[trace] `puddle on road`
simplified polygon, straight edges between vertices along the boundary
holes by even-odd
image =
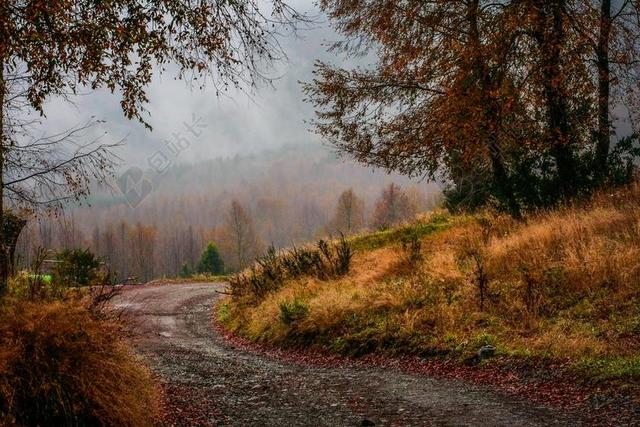
[[[164,329],[176,329],[176,318],[172,316],[154,316],[155,318],[155,322]]]
[[[121,303],[114,303],[113,302],[112,307],[118,310],[128,310],[128,311],[140,309],[141,305],[137,303],[127,302],[123,302]]]

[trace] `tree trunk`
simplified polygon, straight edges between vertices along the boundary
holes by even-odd
[[[10,272],[9,263],[9,258],[6,243],[5,245],[4,226],[5,219],[4,212],[4,150],[5,144],[4,111],[4,107],[6,87],[4,77],[4,53],[0,51],[0,295],[4,294],[7,289],[7,285]]]
[[[506,202],[509,213],[514,219],[522,219],[522,213],[521,208],[516,198],[510,178],[503,162],[498,148],[494,149],[494,147],[498,147],[496,142],[494,142],[495,138],[492,138],[489,149],[493,173],[493,180],[498,192]]]
[[[564,90],[564,80],[561,62],[562,46],[564,42],[563,11],[565,4],[565,0],[557,0],[549,3],[545,2],[539,2],[540,17],[542,26],[540,42],[543,58],[543,83],[547,113],[548,143],[552,155],[556,162],[560,194],[566,200],[575,194],[576,166],[573,150],[571,144],[567,105]],[[547,16],[546,7],[551,8],[551,28],[547,29]]]
[[[469,23],[469,42],[473,58],[473,71],[478,74],[478,78],[480,85],[481,97],[485,100],[484,104],[483,129],[492,169],[492,182],[500,197],[504,200],[511,215],[516,218],[521,218],[521,210],[514,191],[512,183],[505,165],[501,147],[498,138],[497,131],[500,121],[499,108],[496,104],[493,87],[494,87],[487,65],[483,57],[478,21],[479,7],[479,0],[469,2],[467,10],[467,19]]]
[[[27,223],[27,221],[13,213],[9,212],[4,212],[3,219],[2,235],[5,243],[7,262],[7,276],[14,274],[16,244],[21,233]]]
[[[596,55],[597,55],[597,62],[599,86],[598,93],[598,127],[595,158],[596,162],[596,166],[600,179],[604,178],[607,172],[607,161],[609,153],[610,143],[610,120],[609,116],[610,88],[610,70],[609,49],[611,26],[611,0],[602,0],[601,5],[599,38]]]

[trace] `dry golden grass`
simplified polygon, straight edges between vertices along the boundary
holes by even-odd
[[[485,343],[495,344],[503,354],[567,357],[581,363],[591,360],[611,360],[616,369],[600,364],[599,376],[640,376],[640,187],[636,186],[611,194],[600,194],[588,203],[535,215],[520,223],[503,216],[486,213],[469,220],[453,221],[456,225],[446,230],[438,229],[422,238],[422,263],[409,266],[399,244],[392,242],[384,248],[357,252],[350,274],[339,280],[323,282],[309,279],[294,280],[257,302],[230,300],[223,308],[223,317],[229,326],[255,340],[288,345],[314,345],[340,352],[356,354],[374,351],[432,354],[469,355]],[[293,304],[301,314],[293,321],[282,322],[282,311]],[[484,307],[480,308],[479,287],[485,284]]]
[[[35,301],[4,299],[0,304],[0,425],[105,425],[138,426],[152,425],[157,414],[157,391],[148,372],[129,351],[122,339],[121,327],[116,321],[92,312],[78,299],[63,301]]]

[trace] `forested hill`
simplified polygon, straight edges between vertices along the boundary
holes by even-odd
[[[237,198],[250,197],[258,191],[261,196],[274,193],[282,197],[284,191],[303,199],[315,196],[333,196],[336,190],[353,187],[366,201],[372,201],[378,194],[381,186],[393,182],[404,187],[419,187],[425,194],[439,191],[438,185],[417,179],[412,179],[396,174],[389,174],[384,171],[365,167],[352,161],[339,158],[324,145],[309,144],[292,144],[254,154],[215,158],[195,163],[182,163],[169,167],[162,173],[156,173],[146,165],[129,165],[120,170],[121,175],[132,167],[144,169],[145,177],[153,183],[153,190],[136,209],[148,207],[157,199],[178,198],[189,196],[217,196],[224,193],[233,193]],[[128,204],[116,182],[109,188],[95,191],[87,202],[94,208],[115,207]],[[299,191],[303,186],[305,191]]]

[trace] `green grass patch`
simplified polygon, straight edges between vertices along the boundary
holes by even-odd
[[[445,230],[451,227],[453,223],[451,216],[443,213],[431,214],[427,221],[402,226],[379,231],[364,235],[352,237],[349,241],[352,248],[356,250],[373,250],[401,242],[412,237],[421,238],[435,232]]]
[[[589,359],[583,359],[575,364],[575,368],[587,377],[595,381],[620,380],[636,380],[640,379],[640,357],[637,356],[633,357],[620,357]]]
[[[218,310],[218,320],[222,323],[226,323],[230,318],[230,313],[231,315],[229,308],[228,303],[224,303],[219,305]]]
[[[48,274],[29,274],[28,277],[29,280],[38,281],[42,282],[44,284],[49,285],[51,284],[53,279],[52,275]]]

